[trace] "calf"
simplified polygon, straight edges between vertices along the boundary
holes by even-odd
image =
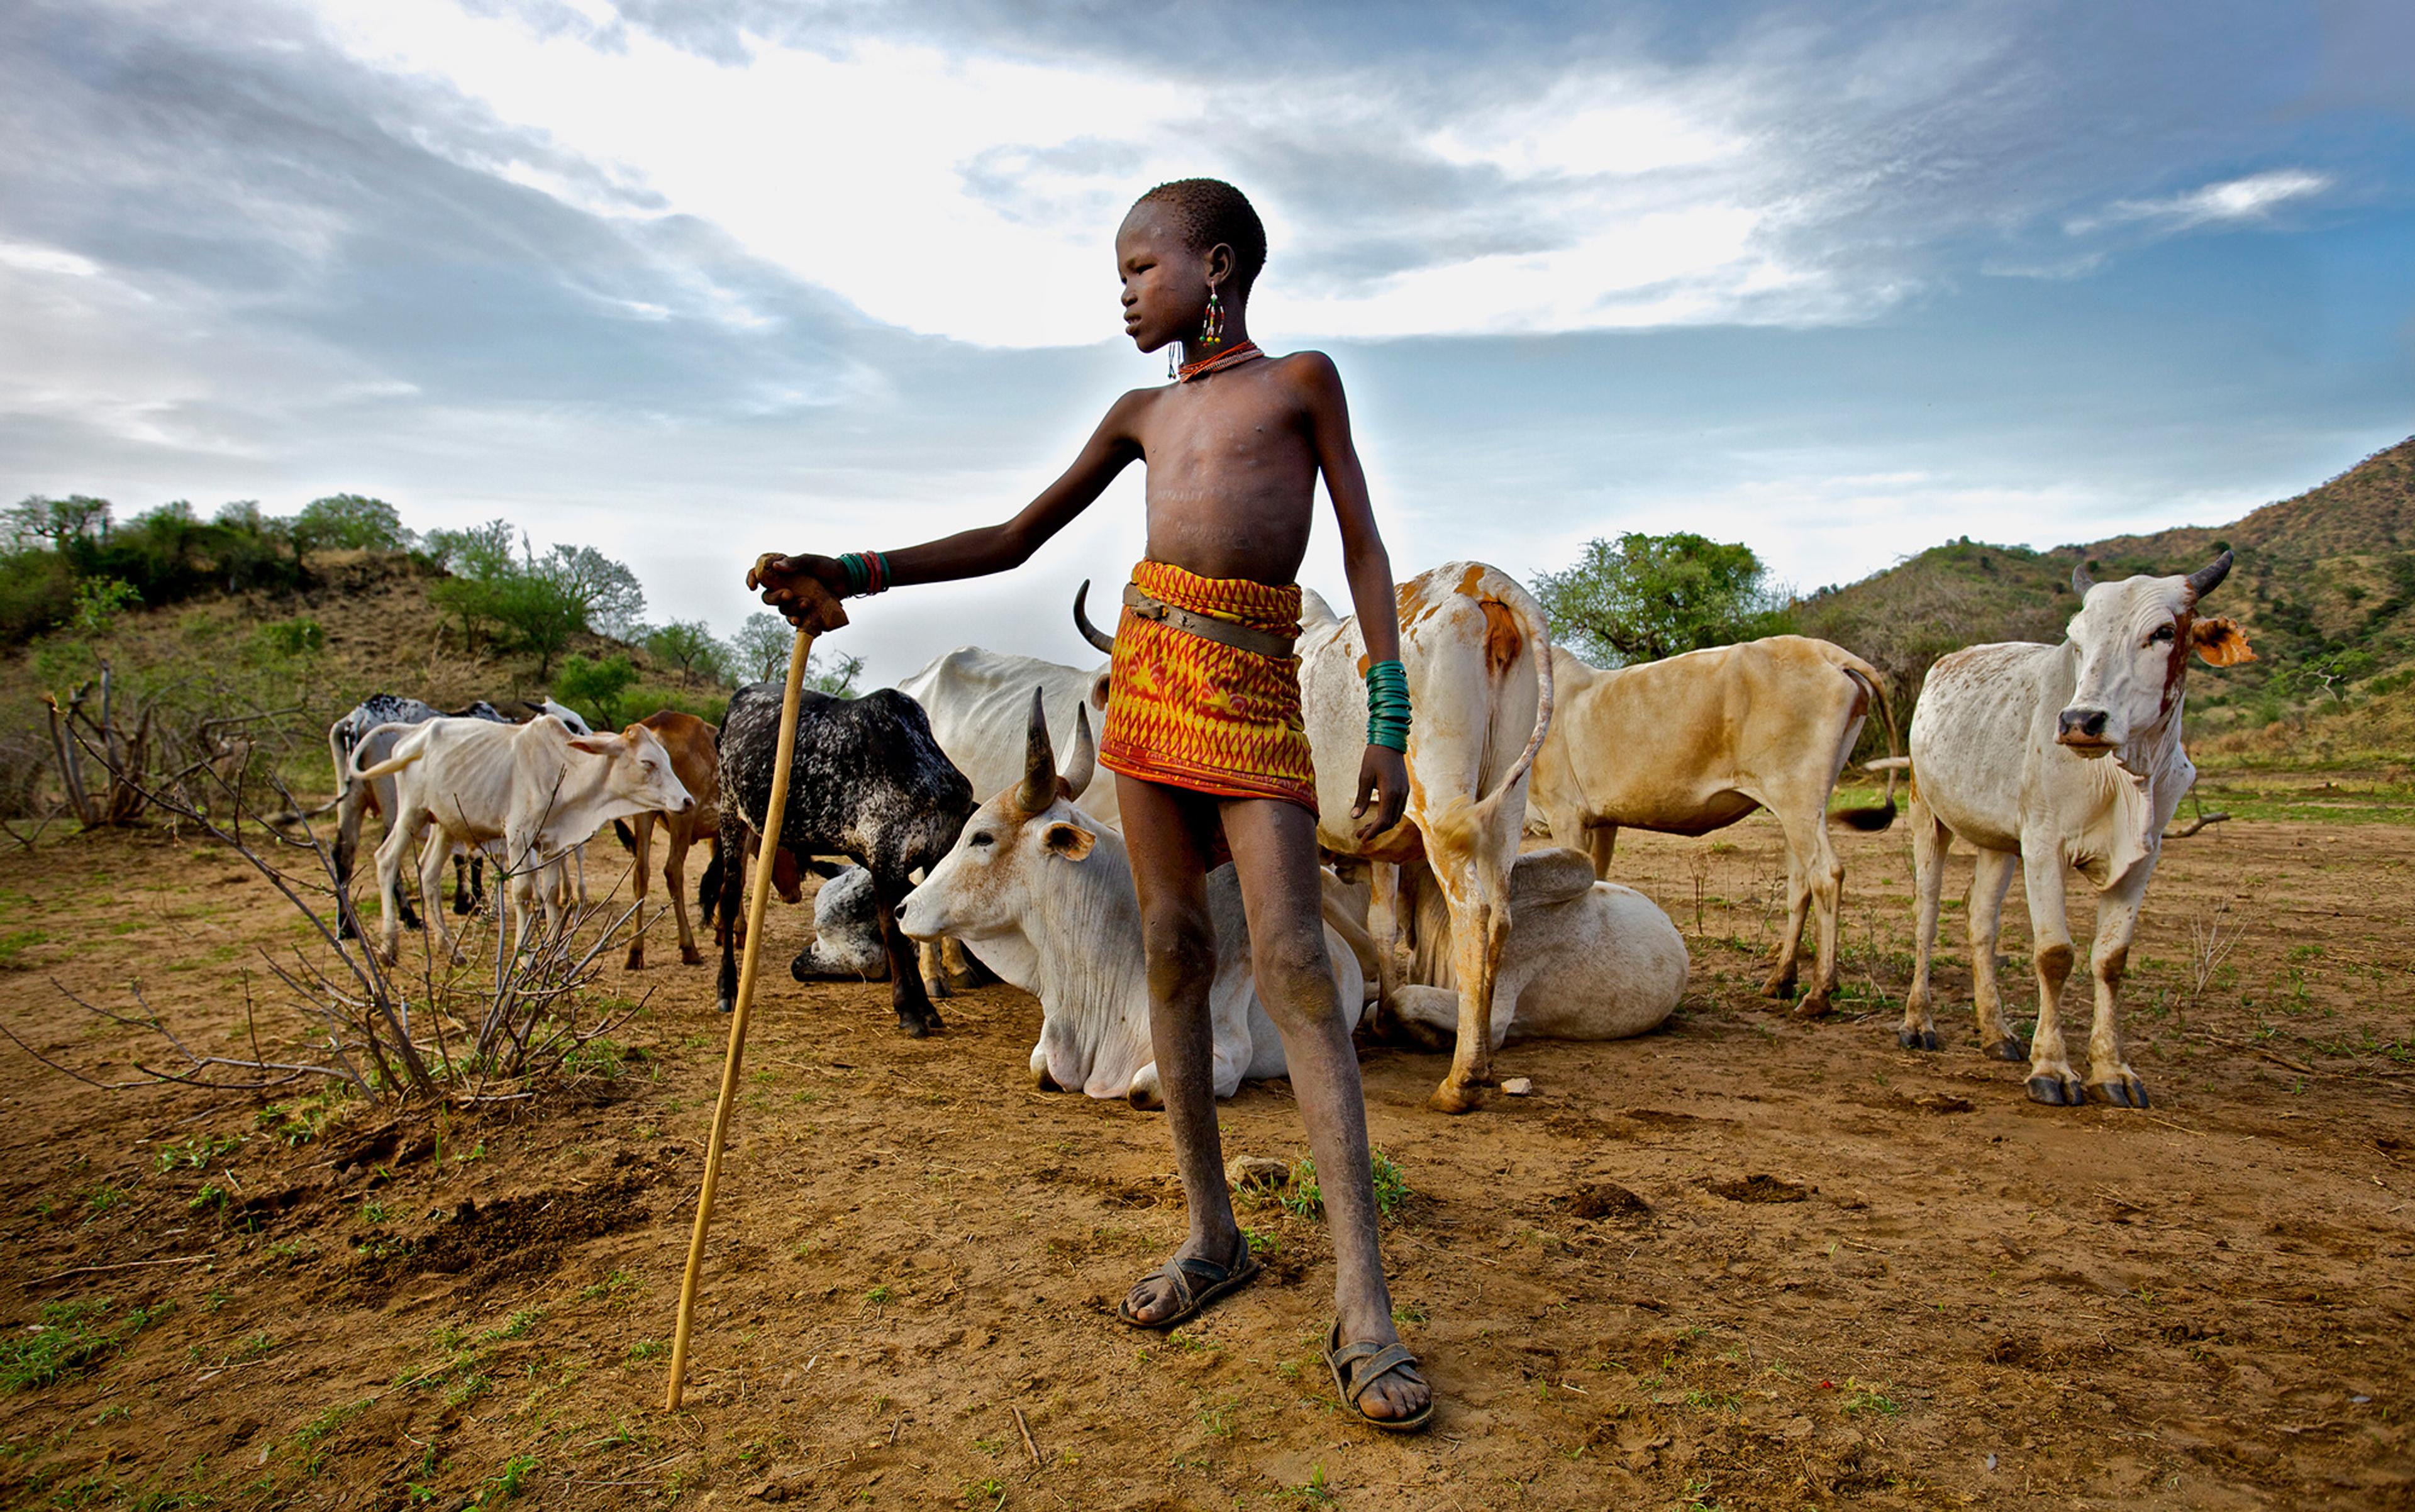
[[[1044,1089],[1081,1089],[1093,1098],[1124,1098],[1139,1108],[1162,1104],[1149,1029],[1149,1006],[1141,924],[1129,857],[1120,835],[1074,805],[1095,771],[1087,711],[1076,710],[1074,752],[1066,773],[1058,773],[1039,694],[1035,693],[1028,721],[1024,779],[983,804],[963,827],[963,838],[905,901],[898,922],[915,939],[964,936],[1001,978],[1041,998],[1043,1025],[1028,1062],[1034,1081]],[[1216,939],[1216,966],[1209,1004],[1215,1096],[1230,1098],[1243,1079],[1286,1075],[1283,1045],[1255,992],[1246,920],[1234,870],[1227,864],[1209,874],[1207,891]],[[1354,1027],[1365,995],[1358,959],[1346,937],[1328,925],[1327,944],[1339,1002]]]
[[[2061,646],[2010,642],[1972,647],[1940,659],[1930,670],[1910,727],[1917,926],[1913,978],[1898,1039],[1905,1048],[1937,1049],[1928,977],[1949,833],[1978,849],[1967,914],[1979,1036],[1988,1056],[2031,1062],[2028,1096],[2047,1105],[2083,1105],[2091,1089],[2113,1106],[2146,1109],[2149,1093],[2122,1054],[2117,998],[2143,896],[2159,857],[2162,834],[2196,775],[2181,739],[2188,658],[2193,651],[2216,667],[2252,661],[2255,655],[2234,621],[2198,616],[2198,603],[2225,578],[2234,560],[2229,551],[2188,576],[2139,576],[2096,585],[2080,567],[2072,576],[2082,605]],[[2085,1086],[2065,1058],[2059,1000],[2075,961],[2064,905],[2065,867],[2077,867],[2100,894],[2091,964],[2096,1002]],[[1994,962],[2001,908],[2016,862],[2023,870],[2040,1006],[2032,1043],[2024,1048],[2003,1020]]]
[[[434,824],[442,840],[426,847],[421,860],[423,890],[431,896],[451,846],[476,847],[502,841],[518,945],[526,942],[538,871],[559,864],[563,855],[610,819],[651,810],[683,814],[692,804],[658,739],[640,726],[608,736],[574,736],[559,720],[542,715],[522,726],[501,726],[475,719],[438,718],[403,731],[386,760],[356,771],[363,779],[398,774],[396,807],[388,834],[376,854],[384,916],[380,957],[390,964],[397,958],[400,922],[397,903],[400,868],[422,830]],[[430,911],[431,943],[458,962],[462,958],[438,914]],[[548,928],[561,927],[565,888],[554,886],[545,893]]]
[[[799,857],[843,854],[868,869],[890,962],[892,1001],[901,1031],[919,1038],[942,1025],[915,965],[913,951],[896,926],[895,909],[911,887],[909,874],[938,864],[974,808],[970,786],[939,748],[922,707],[895,689],[879,689],[853,700],[802,692],[784,825],[775,842]],[[733,696],[719,736],[723,805],[718,860],[723,918],[741,916],[746,835],[761,832],[777,754],[782,686],[771,681],[742,687]],[[724,943],[719,998],[725,1012],[734,1005],[738,974],[733,939]]]
[[[675,919],[682,965],[696,966],[704,961],[690,924],[685,889],[684,861],[691,846],[699,837],[718,846],[719,766],[715,729],[709,722],[682,712],[664,709],[635,723],[652,730],[667,751],[673,771],[694,802],[684,813],[641,812],[625,823],[615,821],[616,833],[634,854],[633,892],[637,906],[633,935],[623,965],[627,970],[642,968],[645,928],[644,905],[650,880],[652,831],[659,818],[667,831],[668,847],[664,867],[665,885]]]

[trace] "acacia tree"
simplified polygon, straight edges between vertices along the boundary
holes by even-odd
[[[702,677],[717,682],[729,680],[729,650],[712,634],[709,624],[701,621],[675,621],[647,633],[642,641],[649,652],[683,673]]]
[[[779,615],[758,611],[748,617],[733,638],[731,648],[739,658],[738,675],[758,682],[783,679],[796,633]],[[816,670],[819,652],[809,658],[805,685],[836,697],[852,697],[864,665],[862,657],[840,654]]]
[[[1765,568],[1749,547],[1683,531],[1661,535],[1625,531],[1613,542],[1597,537],[1577,563],[1563,571],[1539,575],[1534,587],[1555,636],[1602,666],[1627,665],[1784,632],[1791,628],[1787,594],[1768,583]]]

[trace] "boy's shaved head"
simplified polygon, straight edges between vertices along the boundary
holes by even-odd
[[[1265,231],[1259,216],[1240,190],[1222,181],[1207,178],[1189,178],[1163,183],[1144,194],[1136,203],[1156,203],[1165,208],[1189,246],[1203,253],[1221,243],[1232,247],[1236,262],[1233,293],[1246,294],[1265,262],[1267,247]]]

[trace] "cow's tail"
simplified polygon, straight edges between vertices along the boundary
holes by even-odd
[[[1470,804],[1454,806],[1459,812],[1436,816],[1443,825],[1456,828],[1462,820],[1472,831],[1488,831],[1514,792],[1522,818],[1525,798],[1522,781],[1530,772],[1550,727],[1555,698],[1551,636],[1546,615],[1527,589],[1498,569],[1487,565],[1467,588],[1486,606],[1488,660],[1505,666],[1515,661],[1521,650],[1530,650],[1535,657],[1538,701],[1536,718],[1525,745],[1500,780]]]
[[[1888,829],[1898,812],[1895,795],[1898,773],[1909,768],[1909,758],[1902,756],[1885,679],[1866,662],[1856,658],[1838,663],[1841,671],[1863,686],[1878,709],[1887,735],[1888,757],[1867,764],[1865,771],[1885,771],[1886,784],[1881,804],[1836,811],[1830,817],[1860,831],[1876,832]]]
[[[352,744],[346,738],[352,733],[351,719],[347,716],[331,724],[328,732],[328,743],[332,766],[337,781],[337,796],[339,801],[350,788],[352,779],[351,769]]]
[[[612,822],[612,827],[619,844],[626,851],[635,852],[635,835],[625,819],[616,817]]]
[[[418,760],[424,753],[425,742],[408,735],[395,746],[395,754],[386,760],[367,768],[352,767],[352,773],[354,778],[365,779],[389,775]],[[389,728],[398,728],[416,733],[425,727],[397,723],[379,726],[360,737],[356,745],[366,745],[377,733]]]

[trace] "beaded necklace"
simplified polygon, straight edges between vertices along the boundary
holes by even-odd
[[[1265,355],[1253,341],[1244,341],[1229,351],[1193,362],[1181,364],[1178,369],[1178,382],[1186,382],[1208,374]]]

